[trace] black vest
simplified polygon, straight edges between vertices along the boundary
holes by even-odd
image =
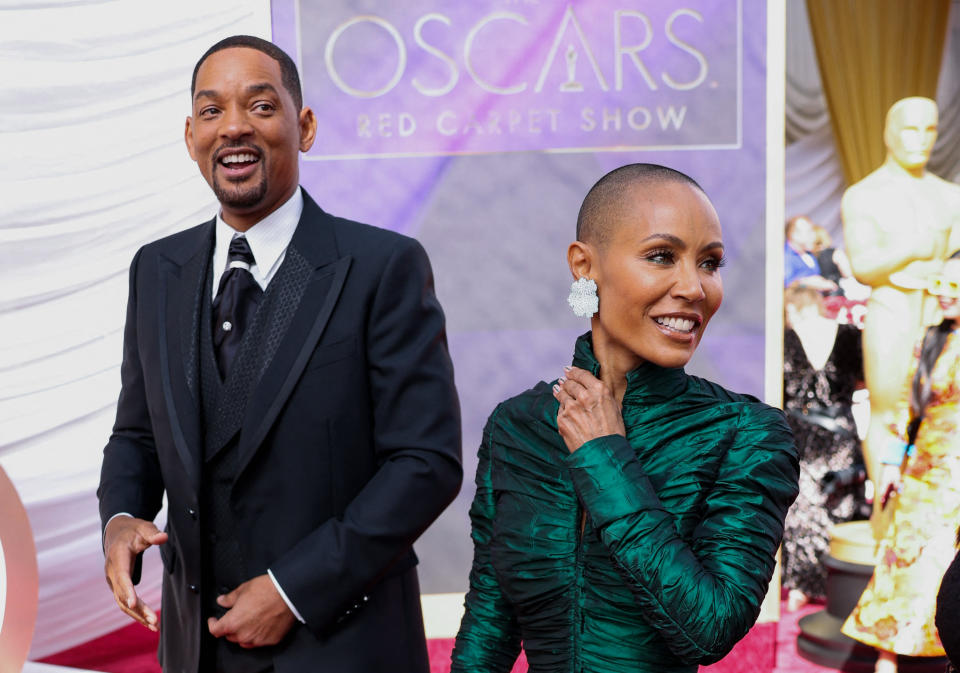
[[[238,442],[248,400],[273,357],[299,303],[311,272],[308,262],[292,247],[288,247],[284,262],[270,283],[242,340],[237,355],[225,380],[221,380],[216,361],[212,338],[212,303],[209,290],[213,281],[208,264],[199,323],[199,352],[200,394],[204,433],[204,453],[200,499],[203,541],[202,616],[201,632],[204,636],[205,659],[215,655],[218,668],[233,673],[256,673],[272,667],[271,648],[257,648],[246,650],[224,639],[212,639],[205,623],[208,616],[220,617],[227,611],[216,604],[216,597],[232,590],[251,577],[247,568],[234,514],[232,496],[239,469]]]

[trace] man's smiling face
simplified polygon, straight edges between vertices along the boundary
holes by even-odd
[[[298,110],[292,96],[284,87],[279,63],[263,52],[248,47],[232,47],[211,54],[202,64],[197,73],[193,103],[193,115],[186,120],[185,138],[189,153],[220,201],[224,222],[244,231],[277,208],[292,195],[298,184],[298,153],[309,149],[313,141],[316,123],[312,111],[305,107]]]

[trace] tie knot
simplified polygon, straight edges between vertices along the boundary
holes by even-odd
[[[235,262],[243,263],[247,270],[255,264],[255,259],[251,249],[245,237],[236,235],[231,240],[228,252],[228,268],[232,268]]]

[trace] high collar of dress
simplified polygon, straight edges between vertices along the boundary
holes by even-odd
[[[671,399],[681,392],[686,384],[687,376],[682,368],[666,368],[646,361],[626,374],[627,385],[623,404],[658,401]],[[587,332],[579,337],[576,342],[573,359],[573,365],[591,372],[596,377],[600,377],[600,364],[594,354],[592,346],[592,332]]]

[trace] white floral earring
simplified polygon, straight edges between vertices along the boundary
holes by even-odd
[[[594,280],[582,277],[571,284],[571,290],[567,300],[575,315],[579,317],[591,317],[598,312],[599,304],[597,292],[597,286]]]

